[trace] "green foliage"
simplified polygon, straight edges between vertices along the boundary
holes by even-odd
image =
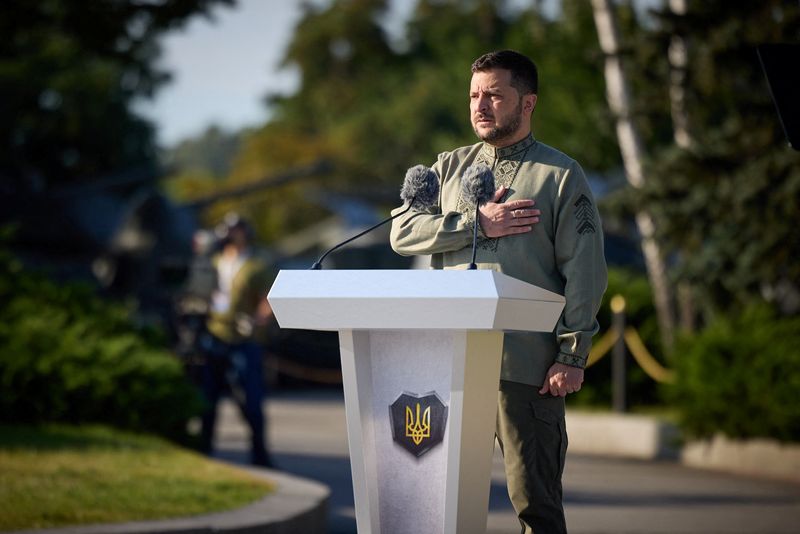
[[[221,189],[320,158],[332,161],[335,171],[310,186],[338,190],[389,206],[398,203],[397,193],[406,169],[418,163],[432,165],[438,153],[478,141],[470,125],[468,95],[471,62],[486,51],[512,47],[532,56],[540,67],[541,95],[534,117],[534,133],[537,138],[576,157],[587,169],[604,170],[619,166],[619,155],[605,102],[602,67],[589,4],[578,0],[566,1],[560,18],[549,20],[534,7],[520,11],[505,10],[503,1],[489,0],[466,2],[419,0],[409,22],[403,46],[393,44],[377,22],[386,9],[386,0],[334,0],[325,7],[308,3],[283,60],[285,66],[298,69],[302,83],[295,95],[268,97],[273,119],[246,138],[228,176],[216,186]],[[309,182],[254,197],[262,205],[252,208],[262,238],[281,236],[318,222],[317,209],[310,204]]]
[[[559,149],[577,159],[584,168],[596,172],[605,172],[617,168],[621,163],[612,116],[606,104],[602,57],[599,48],[590,3],[582,0],[562,0],[562,12],[559,19],[549,20],[534,10],[524,11],[509,29],[509,35],[504,45],[533,57],[539,70],[540,82],[539,98],[533,120],[534,134],[538,139]]]
[[[609,268],[608,288],[604,296],[598,316],[600,330],[595,338],[595,342],[612,327],[612,315],[609,302],[616,295],[622,296],[626,303],[625,313],[626,325],[636,328],[650,353],[663,362],[662,352],[650,287],[645,275],[627,269]],[[611,407],[612,400],[611,363],[610,351],[600,360],[586,370],[584,383],[579,394],[567,398],[571,406],[602,406]],[[629,357],[627,370],[628,378],[627,396],[629,405],[633,407],[651,406],[661,402],[659,391],[654,381]]]
[[[800,317],[781,318],[767,306],[753,306],[732,317],[720,317],[697,335],[684,338],[678,343],[675,354],[677,383],[666,391],[672,403],[679,410],[682,427],[691,435],[705,437],[721,432],[733,438],[769,437],[787,441],[800,441],[800,405],[797,401],[797,394],[800,389]]]
[[[57,284],[42,276],[24,271],[22,265],[7,252],[0,252],[0,350],[0,422],[9,423],[67,422],[71,423],[102,422],[122,428],[153,432],[180,441],[186,441],[186,423],[202,409],[200,395],[186,379],[180,362],[164,350],[161,341],[154,333],[138,330],[131,322],[129,312],[123,305],[104,302],[95,296],[90,288],[76,284]]]
[[[155,66],[159,53],[157,38],[163,31],[179,26],[196,13],[208,14],[211,7],[220,3],[232,4],[232,0],[177,0],[166,2],[109,1],[73,2],[66,0],[5,0],[0,8],[0,99],[0,178],[11,181],[12,191],[35,192],[52,185],[90,180],[120,169],[153,166],[156,158],[152,126],[130,109],[135,98],[151,97],[169,76]]]
[[[674,275],[691,284],[708,317],[721,310],[769,299],[786,314],[798,309],[789,302],[798,295],[800,275],[800,235],[794,226],[800,215],[800,154],[788,148],[756,54],[756,45],[767,43],[800,41],[800,4],[778,0],[754,2],[716,0],[690,3],[686,17],[662,16],[659,31],[651,34],[650,41],[660,41],[665,59],[668,38],[675,32],[687,41],[690,59],[685,89],[690,133],[693,142],[687,151],[662,143],[649,167],[648,187],[635,202],[647,205],[657,221],[658,236],[679,258]],[[667,87],[666,73],[649,84]]]
[[[162,161],[167,167],[179,169],[183,172],[199,172],[206,171],[216,178],[221,178],[229,173],[233,160],[241,145],[241,138],[247,131],[228,133],[216,126],[209,126],[199,138],[184,140],[173,147],[164,151]]]

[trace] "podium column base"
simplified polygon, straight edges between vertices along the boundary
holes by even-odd
[[[486,525],[503,336],[503,332],[434,330],[394,331],[385,330],[367,331],[341,330],[340,341],[351,467],[353,478],[358,533],[402,533],[415,532],[460,534],[485,531]],[[397,429],[408,425],[408,421],[392,422],[389,408],[403,394],[421,398],[435,394],[448,409],[441,443],[434,444],[418,456],[394,439]]]

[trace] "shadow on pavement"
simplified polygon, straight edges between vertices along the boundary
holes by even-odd
[[[329,501],[329,534],[356,534],[356,526],[352,483],[349,459],[345,457],[329,456],[319,456],[276,452],[272,454],[276,470],[323,483],[331,489],[331,493]],[[221,448],[214,453],[215,458],[237,464],[247,464],[249,454],[245,451]]]
[[[705,507],[711,505],[783,505],[800,503],[797,498],[772,496],[744,495],[702,494],[683,493],[679,495],[666,493],[624,493],[610,494],[606,492],[565,492],[564,499],[565,506],[613,506],[629,508],[634,507],[671,507],[678,506],[687,508],[696,507]]]
[[[291,474],[320,482],[331,488],[331,494],[329,504],[329,534],[356,534],[356,528],[353,493],[349,459],[345,457],[282,453],[277,452],[272,454],[277,469]],[[493,482],[490,489],[489,507],[491,511],[513,511],[507,492],[505,484]],[[248,452],[230,449],[220,449],[214,454],[217,459],[237,464],[245,464],[248,460]]]

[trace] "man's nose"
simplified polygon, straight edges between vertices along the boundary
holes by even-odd
[[[486,95],[480,95],[478,99],[477,106],[477,110],[483,113],[487,111],[490,107],[489,102],[490,104],[490,98]]]

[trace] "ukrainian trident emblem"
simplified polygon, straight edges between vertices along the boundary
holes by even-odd
[[[430,413],[431,409],[429,405],[423,413],[422,420],[420,420],[420,403],[416,402],[416,420],[414,414],[410,406],[406,406],[405,431],[405,437],[412,439],[414,445],[419,446],[423,439],[430,438]]]
[[[434,391],[421,397],[415,394],[403,393],[398,398],[390,407],[393,436],[394,441],[415,456],[419,457],[443,440],[447,414],[447,408]]]

